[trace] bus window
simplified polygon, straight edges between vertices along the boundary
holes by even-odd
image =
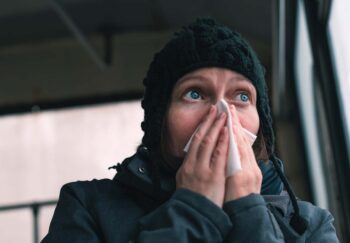
[[[320,140],[317,128],[318,127],[317,122],[315,96],[315,87],[313,73],[314,60],[313,59],[310,43],[310,39],[307,27],[304,5],[303,5],[301,0],[298,7],[297,20],[296,56],[295,64],[296,76],[296,86],[297,96],[300,107],[303,131],[305,142],[307,158],[310,175],[310,181],[314,199],[317,205],[324,208],[329,208],[328,201],[328,196],[325,178],[325,173],[323,169],[321,149],[319,142]]]
[[[328,30],[329,36],[332,46],[331,46],[333,53],[333,61],[336,71],[339,90],[339,94],[341,95],[342,105],[344,124],[346,124],[345,129],[347,133],[347,148],[350,148],[350,127],[349,129],[350,121],[350,68],[350,47],[349,42],[350,38],[350,34],[348,26],[350,19],[349,13],[350,9],[350,1],[346,0],[338,0],[336,1],[332,1],[332,5],[330,14],[330,18],[328,24]]]

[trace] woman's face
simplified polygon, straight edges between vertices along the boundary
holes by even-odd
[[[257,134],[259,127],[259,118],[256,106],[256,102],[257,96],[255,88],[249,80],[239,73],[223,68],[201,68],[187,74],[178,80],[173,90],[171,99],[165,121],[165,132],[163,138],[165,153],[165,160],[171,160],[182,161],[184,154],[183,150],[186,144],[204,116],[208,113],[211,105],[215,105],[220,99],[225,99],[228,104],[234,105],[237,111],[241,125],[252,133]]]

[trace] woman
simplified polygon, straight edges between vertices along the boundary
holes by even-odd
[[[239,34],[211,19],[200,19],[177,33],[155,57],[144,80],[145,93],[142,105],[145,112],[144,120],[141,125],[144,132],[144,136],[136,154],[115,167],[119,171],[113,180],[99,180],[70,183],[62,188],[58,204],[48,234],[42,242],[251,242],[338,242],[330,213],[305,202],[297,201],[283,174],[282,162],[275,156],[272,123],[264,77],[264,70],[252,49]],[[226,170],[230,142],[229,129],[231,125],[240,157],[241,169],[226,177]],[[225,100],[230,106],[230,114],[218,112],[216,105],[220,100]],[[243,129],[258,136],[252,148]],[[227,114],[232,115],[232,125],[227,122]],[[191,139],[188,152],[184,152],[184,148]]]

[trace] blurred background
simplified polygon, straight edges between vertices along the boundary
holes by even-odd
[[[28,243],[40,241],[47,232],[61,186],[70,181],[112,178],[115,172],[107,168],[133,154],[142,136],[140,125],[144,115],[139,102],[143,93],[142,81],[155,52],[161,48],[175,30],[191,22],[198,16],[211,16],[242,33],[255,49],[267,70],[267,79],[275,126],[278,154],[285,162],[286,174],[298,197],[330,210],[335,218],[335,225],[341,242],[350,242],[350,138],[350,33],[346,27],[349,22],[350,2],[346,0],[244,0],[196,0],[192,1],[142,0],[14,0],[1,2],[0,13],[0,242],[8,243],[17,242]]]

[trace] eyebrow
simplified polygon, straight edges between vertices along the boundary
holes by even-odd
[[[233,80],[242,81],[246,81],[250,83],[252,82],[246,77],[242,75],[236,75],[230,79],[230,81]]]
[[[185,77],[180,78],[179,83],[181,83],[187,80],[192,79],[196,79],[210,81],[210,79],[209,79],[204,76],[196,74],[192,75],[185,76],[187,75],[183,76]],[[242,75],[238,74],[239,75],[236,75],[229,80],[247,81],[251,83],[251,81],[249,79]]]
[[[242,78],[238,78],[230,79],[230,81],[233,80],[238,81],[239,84],[243,85],[247,85],[251,88],[255,88],[254,84],[248,79],[244,77],[240,77]]]
[[[186,76],[180,79],[177,83],[177,85],[179,85],[185,82],[185,81],[192,80],[200,80],[208,82],[211,80],[201,75],[188,75],[190,76]]]
[[[239,74],[240,75],[235,75],[235,76],[229,79],[229,81],[239,81],[237,82],[241,84],[239,85],[247,85],[250,91],[252,92],[255,90],[256,90],[254,85],[253,84],[249,79],[244,76]],[[185,82],[189,80],[196,80],[209,82],[212,80],[204,76],[196,74],[192,74],[194,75],[190,75],[182,77],[177,83],[176,86],[179,86]]]

